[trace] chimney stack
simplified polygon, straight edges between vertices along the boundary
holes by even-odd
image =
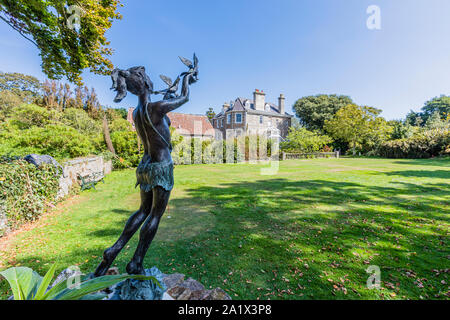
[[[284,94],[280,94],[279,101],[279,111],[281,115],[285,115],[285,98]]]
[[[265,94],[264,92],[257,89],[256,89],[254,93],[254,102],[255,110],[262,111],[266,110],[265,109]]]
[[[230,106],[228,103],[224,103],[223,106],[223,113],[225,113],[229,110]]]

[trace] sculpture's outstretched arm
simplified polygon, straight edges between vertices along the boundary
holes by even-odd
[[[162,114],[166,114],[180,107],[189,101],[189,93],[190,95],[189,85],[192,81],[193,73],[188,73],[183,78],[183,82],[180,96],[176,98],[161,101],[153,103],[153,108],[156,108],[158,113]]]

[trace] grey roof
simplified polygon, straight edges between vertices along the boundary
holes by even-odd
[[[270,111],[260,111],[255,109],[254,101],[246,98],[238,97],[230,108],[226,113],[231,112],[240,112],[244,111],[252,114],[256,114],[270,116],[276,116],[293,117],[288,113],[283,114],[285,115],[281,115],[278,106],[272,103],[267,103],[270,107]],[[220,113],[215,116],[215,119],[219,118],[225,115],[223,109]],[[246,105],[247,102],[251,102],[248,108]]]

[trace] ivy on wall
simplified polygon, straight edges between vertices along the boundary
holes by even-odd
[[[9,159],[0,159],[0,209],[0,213],[7,222],[7,228],[12,229],[16,228],[25,222],[32,221],[39,217],[48,207],[56,202],[59,185],[60,169],[54,167],[49,165],[44,165],[39,168],[23,160]],[[7,230],[0,230],[0,237],[5,231]]]

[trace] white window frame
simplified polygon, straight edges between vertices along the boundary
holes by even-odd
[[[227,114],[226,118],[227,120],[227,124],[231,124],[232,118],[232,114]]]
[[[236,113],[235,116],[235,123],[238,124],[242,124],[243,122],[243,117],[242,113]],[[240,116],[240,121],[238,121],[238,116]]]

